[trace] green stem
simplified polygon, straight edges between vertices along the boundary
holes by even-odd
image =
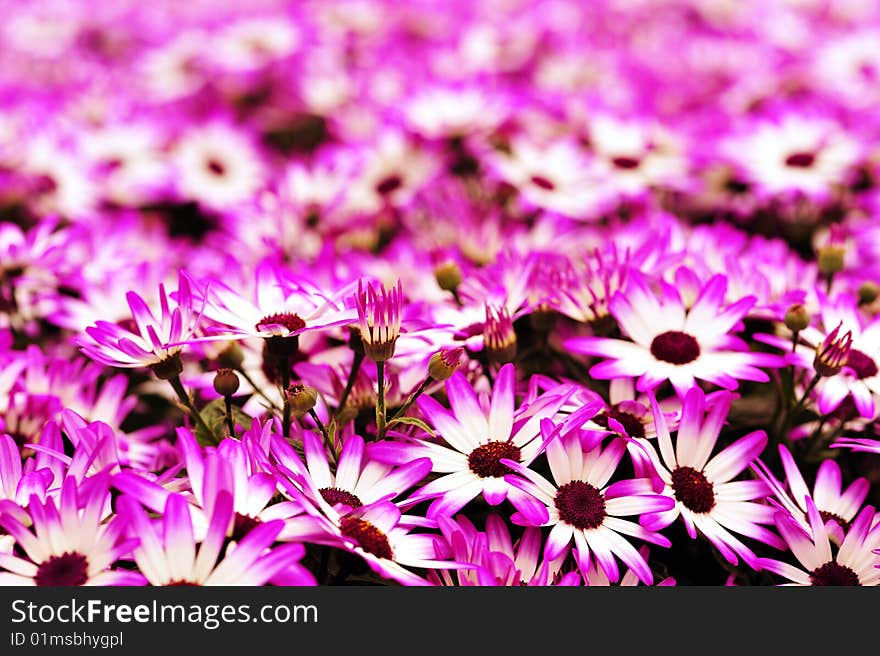
[[[281,409],[275,404],[273,400],[268,397],[255,383],[252,379],[243,368],[237,369],[254,391],[262,397],[269,403],[271,408],[277,411]]]
[[[805,390],[802,396],[795,405],[790,414],[792,416],[801,409],[806,403],[810,393],[814,389],[821,377],[819,374],[815,374]]]
[[[335,467],[338,457],[335,448],[331,441],[328,431],[313,408],[308,411],[308,412],[311,417],[320,431],[330,452],[332,463]]]
[[[227,394],[224,398],[225,402],[226,416],[227,427],[228,427],[230,437],[235,437],[234,423],[233,419],[232,410],[232,397]]]
[[[407,411],[417,399],[427,388],[434,380],[429,375],[419,386],[416,390],[407,400],[404,404],[393,416],[389,421],[389,423],[393,423],[397,419],[405,415]]]
[[[219,444],[215,434],[206,423],[199,412],[195,407],[184,387],[179,376],[176,376],[168,380],[183,405],[188,409],[191,416],[198,426],[210,436],[214,439],[215,443]]]
[[[351,369],[342,395],[340,398],[334,417],[337,418],[344,408],[346,403],[355,383],[358,372],[365,356],[361,353],[355,351]]]
[[[377,433],[377,441],[384,438],[386,419],[385,396],[385,377],[384,375],[385,365],[384,361],[376,361],[377,373],[377,398],[376,411]]]
[[[283,400],[282,418],[283,438],[290,439],[291,415],[291,410],[290,403],[288,398],[287,391],[290,385],[290,375],[289,362],[287,356],[278,358],[277,364],[281,379],[282,396]]]

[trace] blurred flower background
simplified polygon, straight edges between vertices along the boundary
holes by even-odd
[[[872,0],[408,0],[0,1],[0,509],[0,585],[195,584],[669,585],[878,584],[880,577],[880,211],[880,6]]]

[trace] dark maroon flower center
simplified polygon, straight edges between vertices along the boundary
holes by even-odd
[[[375,188],[377,193],[384,195],[392,193],[403,186],[403,180],[401,176],[397,175],[391,175],[384,178],[376,184]]]
[[[221,162],[215,158],[211,158],[206,161],[206,168],[213,174],[217,176],[221,176],[225,174],[226,170],[226,166]]]
[[[810,575],[811,584],[814,586],[860,586],[860,582],[856,573],[851,569],[834,561],[831,561],[815,569]]]
[[[231,538],[232,540],[237,542],[242,540],[247,535],[257,526],[263,522],[258,518],[241,514],[236,512],[235,514],[233,530]]]
[[[870,378],[878,374],[878,367],[874,360],[869,356],[863,352],[856,349],[851,348],[848,356],[846,365],[854,371],[859,379]]]
[[[715,498],[713,485],[702,472],[698,471],[691,467],[685,466],[676,468],[671,474],[674,497],[687,508],[696,513],[708,513],[715,505]]]
[[[280,325],[292,332],[299,330],[305,327],[306,323],[300,316],[294,313],[276,313],[263,318],[254,326],[258,330],[262,330],[262,327],[270,325]]]
[[[750,190],[750,186],[748,182],[732,177],[727,180],[724,184],[724,189],[731,194],[745,194]]]
[[[591,484],[581,481],[572,481],[559,487],[555,499],[555,504],[561,520],[579,529],[592,529],[600,526],[606,516],[605,501],[603,496],[599,490]]]
[[[59,556],[54,556],[43,562],[39,567],[34,579],[37,586],[80,586],[85,584],[88,579],[88,561],[85,556],[77,552],[67,552]]]
[[[387,537],[384,533],[369,522],[360,518],[348,516],[341,519],[341,530],[342,534],[357,541],[363,550],[380,558],[387,559],[393,558],[393,553]]]
[[[345,490],[333,487],[334,488],[321,488],[319,492],[324,500],[331,506],[341,503],[346,505],[353,509],[360,508],[363,504],[357,496]]]
[[[175,580],[165,584],[165,587],[199,587],[198,584],[185,580]]]
[[[789,155],[785,160],[785,164],[790,167],[799,168],[809,168],[814,164],[816,157],[814,153],[806,152],[799,152]]]
[[[820,516],[824,523],[832,520],[838,524],[841,528],[846,530],[850,523],[838,515],[825,511],[819,511]]]
[[[645,432],[644,425],[640,419],[632,414],[621,410],[615,405],[594,418],[595,423],[605,428],[609,428],[609,419],[613,419],[620,423],[626,431],[628,436],[636,438],[645,438]]]
[[[659,360],[678,365],[682,365],[696,360],[700,355],[700,345],[694,337],[681,331],[668,331],[654,337],[650,349],[653,356]]]
[[[491,441],[479,446],[471,452],[468,458],[469,467],[474,473],[483,478],[500,477],[514,473],[509,467],[499,462],[503,459],[519,461],[521,454],[520,449],[511,442]]]
[[[627,170],[631,170],[639,167],[640,163],[640,159],[625,156],[613,157],[611,161],[616,168]]]
[[[530,182],[534,185],[540,188],[545,190],[552,191],[557,187],[552,181],[545,177],[540,175],[532,175],[530,178]]]

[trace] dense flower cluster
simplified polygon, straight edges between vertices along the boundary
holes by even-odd
[[[421,1],[2,2],[0,56],[0,585],[340,585],[875,585],[880,583],[880,193],[880,12],[875,2],[806,0]]]

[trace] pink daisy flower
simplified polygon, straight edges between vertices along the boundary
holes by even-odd
[[[297,563],[305,554],[304,545],[288,544],[270,549],[284,526],[282,519],[260,523],[233,545],[227,545],[227,532],[234,520],[233,499],[227,491],[221,491],[214,501],[206,534],[200,541],[194,534],[188,502],[179,494],[168,495],[162,518],[152,522],[139,503],[126,495],[118,500],[120,515],[128,523],[130,532],[139,537],[140,543],[132,554],[140,570],[152,585],[238,585],[255,586],[262,585],[284,572],[284,583],[292,585],[314,585],[314,577]]]
[[[406,462],[418,457],[429,457],[433,464],[432,472],[444,474],[415,492],[407,502],[410,506],[425,500],[434,499],[427,513],[427,517],[452,516],[480,494],[493,507],[508,499],[528,518],[542,522],[544,513],[542,506],[528,494],[506,481],[505,476],[513,472],[502,460],[530,463],[541,450],[540,421],[555,416],[566,400],[566,395],[544,395],[516,411],[514,390],[515,373],[513,364],[506,364],[499,370],[490,400],[483,394],[480,399],[462,373],[457,370],[446,382],[446,390],[452,410],[447,410],[431,397],[421,396],[418,401],[418,407],[446,444],[415,438],[377,445],[377,457],[394,462]]]
[[[867,496],[870,488],[869,480],[862,477],[855,479],[843,492],[841,469],[836,461],[829,459],[822,462],[817,472],[813,491],[809,489],[789,449],[783,445],[779,445],[779,452],[785,474],[785,482],[780,481],[759,458],[751,466],[759,476],[768,486],[773,496],[769,500],[789,513],[792,518],[799,522],[804,530],[809,530],[806,499],[810,498],[817,508],[829,534],[838,545],[844,538],[845,532],[859,511]]]
[[[182,344],[192,336],[198,323],[198,315],[193,308],[193,298],[187,276],[180,274],[175,306],[173,311],[163,284],[160,284],[159,298],[161,315],[157,318],[142,297],[132,291],[126,294],[131,313],[134,332],[120,325],[104,321],[97,321],[94,326],[86,328],[86,334],[76,340],[82,351],[93,360],[109,366],[127,368],[150,367],[156,370],[173,359],[183,348]]]
[[[690,537],[695,539],[698,532],[704,535],[731,564],[738,564],[738,556],[754,568],[758,568],[756,556],[732,531],[761,541],[777,548],[785,548],[778,537],[761,525],[773,522],[774,508],[756,501],[765,497],[769,491],[766,482],[759,480],[733,480],[762,453],[767,443],[767,434],[758,430],[739,439],[713,457],[712,453],[735,395],[723,390],[707,396],[697,386],[686,394],[680,423],[674,445],[665,419],[655,399],[651,398],[658,434],[659,456],[651,443],[643,442],[664,485],[661,493],[674,500],[674,507],[664,512],[644,517],[641,523],[652,531],[667,526],[681,516]]]
[[[0,553],[0,585],[72,586],[89,585],[141,585],[144,580],[140,574],[122,569],[115,570],[111,567],[116,561],[127,556],[139,540],[125,538],[125,521],[115,515],[108,522],[104,521],[110,501],[108,476],[102,475],[79,483],[72,477],[65,480],[57,500],[51,497],[42,502],[37,495],[32,495],[27,510],[31,521],[23,523],[17,513],[8,514],[0,505],[0,526],[16,540],[22,554]]]
[[[745,342],[730,333],[754,304],[755,297],[745,297],[730,305],[723,304],[728,284],[724,275],[718,274],[708,281],[691,307],[687,308],[677,289],[661,280],[659,298],[645,276],[633,272],[625,293],[616,293],[608,308],[623,331],[632,341],[599,337],[575,337],[566,341],[565,346],[569,351],[608,358],[603,362],[593,366],[590,375],[600,379],[637,377],[639,391],[651,389],[668,380],[682,398],[698,379],[707,381],[728,389],[736,389],[739,380],[767,382],[770,377],[759,366],[779,367],[781,360],[773,355],[750,352]]]
[[[599,444],[587,450],[583,448],[580,436],[574,433],[554,438],[552,427],[546,421],[541,429],[546,442],[546,453],[553,482],[522,465],[508,460],[502,461],[521,476],[506,476],[507,481],[539,500],[546,508],[546,519],[542,525],[552,527],[544,549],[544,558],[553,560],[565,554],[573,541],[575,546],[574,554],[582,573],[585,577],[594,558],[610,581],[617,581],[620,575],[615,556],[628,565],[647,584],[653,583],[653,575],[646,561],[624,536],[634,537],[667,547],[672,546],[666,538],[622,517],[664,512],[674,507],[674,500],[653,492],[653,482],[649,478],[624,480],[609,484],[626,450],[624,440],[613,440],[604,448]]]
[[[781,561],[767,558],[760,559],[760,567],[792,581],[787,585],[815,586],[880,586],[880,559],[876,554],[880,541],[880,523],[876,522],[876,514],[873,507],[867,506],[858,514],[835,553],[832,548],[828,529],[813,501],[807,497],[806,501],[809,527],[806,531],[799,521],[794,519],[785,512],[778,512],[775,517],[776,525],[786,544],[802,567],[797,567]]]

